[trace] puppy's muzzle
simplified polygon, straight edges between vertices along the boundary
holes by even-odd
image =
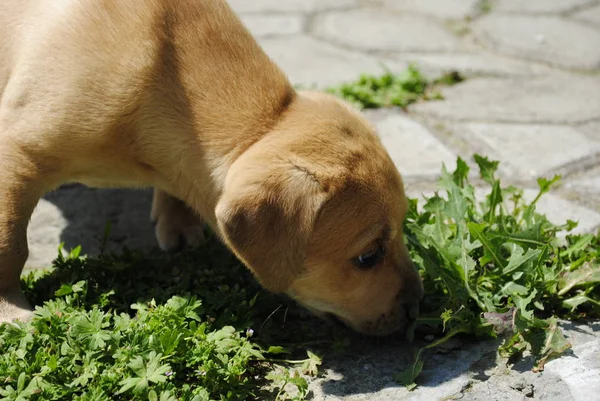
[[[367,334],[379,336],[383,336],[395,333],[401,333],[405,331],[411,321],[415,320],[419,314],[419,301],[414,302],[399,304],[397,308],[389,313],[384,315],[381,315],[380,318],[365,327]]]
[[[358,326],[352,324],[332,313],[326,313],[324,317],[329,320],[345,326],[351,327],[355,330],[363,334],[373,336],[385,336],[396,333],[403,333],[406,329],[411,321],[415,320],[419,314],[419,300],[408,303],[398,303],[396,308],[386,314],[381,314],[377,319],[366,322]]]

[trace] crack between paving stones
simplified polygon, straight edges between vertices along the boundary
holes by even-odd
[[[550,61],[547,61],[524,56],[516,51],[505,47],[502,50],[501,45],[497,42],[488,34],[480,29],[479,30],[475,29],[472,33],[474,41],[484,49],[496,55],[501,55],[514,60],[518,60],[529,63],[536,63],[563,72],[581,74],[579,75],[593,76],[600,75],[600,66],[596,66],[584,68],[566,66],[558,64],[554,64]],[[580,25],[579,21],[575,21],[561,17],[562,20]],[[514,13],[514,15],[523,15],[518,13]],[[505,13],[497,13],[501,15]]]
[[[426,112],[415,110],[410,106],[408,108],[407,114],[415,116],[432,118],[450,122],[453,123],[464,123],[487,124],[527,125],[537,125],[560,126],[560,125],[571,126],[576,125],[576,126],[598,121],[597,117],[575,121],[561,120],[549,122],[548,121],[536,120],[521,121],[512,119],[485,119],[453,117],[444,116],[432,111],[433,112]],[[423,104],[427,103],[432,104],[437,101],[430,101],[417,104]],[[442,102],[446,99],[438,101]]]
[[[547,175],[561,175],[563,180],[567,180],[570,176],[584,172],[590,168],[598,166],[600,163],[600,151],[597,151],[596,153],[580,158],[564,164],[556,168],[549,171]]]
[[[600,1],[594,1],[586,4],[578,5],[577,5],[570,9],[562,12],[559,15],[562,17],[570,18],[569,17],[578,12],[588,10],[600,5]]]

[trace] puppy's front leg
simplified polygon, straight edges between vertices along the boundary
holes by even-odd
[[[155,232],[160,248],[166,251],[176,251],[180,250],[186,246],[195,247],[200,245],[205,241],[204,232],[204,223],[198,215],[182,201],[156,188],[154,192],[151,216],[151,220],[155,226]]]
[[[20,275],[28,255],[28,249],[26,232],[29,219],[41,195],[38,191],[42,185],[36,185],[31,178],[14,173],[20,160],[13,157],[9,158],[2,150],[0,145],[0,323],[16,320],[26,320],[31,317],[31,308],[21,291],[20,282]]]

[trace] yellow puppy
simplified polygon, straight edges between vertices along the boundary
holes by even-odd
[[[407,204],[400,175],[371,127],[360,115],[333,97],[317,93],[296,93],[285,76],[266,55],[223,0],[0,0],[0,321],[29,318],[30,308],[19,289],[19,277],[28,253],[26,234],[28,220],[41,195],[66,182],[79,182],[93,186],[151,186],[156,189],[152,214],[160,247],[167,249],[178,247],[180,237],[193,245],[201,242],[200,226],[207,223],[270,291],[285,292],[318,314],[333,314],[358,331],[370,334],[385,334],[402,328],[423,293],[421,281],[409,258],[402,237],[402,224]]]

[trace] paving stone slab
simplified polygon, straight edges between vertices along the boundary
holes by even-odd
[[[429,15],[435,17],[442,19],[462,19],[475,14],[477,10],[478,0],[385,0],[383,4],[386,8],[406,12],[411,12]]]
[[[567,198],[572,199],[589,208],[600,212],[600,164],[597,164],[596,167],[582,171],[581,173],[567,179],[565,179],[560,189],[562,195]]]
[[[228,2],[237,13],[260,13],[283,12],[303,12],[307,13],[332,9],[346,8],[355,6],[359,4],[359,0],[228,0]]]
[[[407,365],[407,355],[412,351],[408,345],[384,345],[357,351],[358,355],[343,357],[327,356],[325,360],[325,376],[310,383],[314,401],[392,401],[421,401],[444,400],[494,401],[537,400],[584,401],[595,399],[592,395],[600,390],[600,377],[598,373],[600,344],[597,333],[600,329],[596,323],[574,325],[565,321],[562,327],[566,336],[572,343],[572,353],[548,362],[544,372],[534,374],[531,370],[531,360],[525,359],[512,366],[497,358],[498,342],[490,341],[458,343],[456,349],[446,354],[427,354],[424,372],[418,379],[419,385],[412,393],[389,378]]]
[[[426,401],[437,400],[460,392],[461,388],[467,386],[470,380],[470,368],[487,354],[495,352],[497,343],[490,341],[460,344],[457,350],[445,355],[429,355],[425,369],[420,378],[420,387],[411,392],[394,382],[393,376],[409,364],[414,351],[411,345],[398,343],[390,345],[370,346],[360,349],[345,357],[326,356],[325,376],[312,382],[310,386],[315,401],[366,401],[403,400]]]
[[[591,70],[600,69],[600,32],[588,26],[560,18],[548,16],[527,16],[492,14],[475,22],[473,26],[474,31],[487,46],[503,54],[509,55],[531,60],[542,61],[555,66],[578,68]]]
[[[562,327],[566,327],[566,337],[573,344],[572,353],[546,363],[545,370],[547,374],[559,376],[561,380],[567,384],[570,394],[574,400],[580,400],[587,401],[597,399],[600,392],[600,324],[598,322],[583,326],[567,323]]]
[[[496,0],[492,5],[492,12],[507,12],[530,13],[562,13],[589,4],[593,4],[595,0],[512,0]]]
[[[543,65],[513,59],[480,52],[480,53],[427,54],[413,53],[403,53],[398,56],[399,59],[416,63],[422,71],[433,78],[438,77],[442,74],[449,71],[457,71],[466,77],[482,76],[497,77],[526,77],[541,76],[550,72],[550,68]]]
[[[578,126],[577,125],[577,130],[583,133],[593,140],[600,141],[600,120],[594,120],[582,124]]]
[[[592,140],[572,127],[568,126],[561,126],[543,125],[471,123],[455,128],[456,133],[463,136],[471,143],[478,142],[485,145],[475,151],[488,155],[495,160],[501,160],[500,169],[506,177],[517,177],[522,180],[533,179],[547,175],[563,166],[594,155],[600,152],[600,142]]]
[[[550,124],[557,123],[572,123],[583,122],[600,117],[600,79],[593,77],[557,75],[532,79],[507,79],[485,78],[472,79],[451,87],[443,89],[444,101],[419,103],[410,107],[411,111],[431,116],[441,120],[455,121],[517,122]]]
[[[595,28],[600,29],[600,5],[592,8],[590,8],[579,11],[571,16],[572,18],[577,20],[586,22],[590,24]]]
[[[126,246],[133,249],[150,250],[157,247],[153,226],[150,221],[151,190],[103,189],[94,189],[79,185],[63,187],[46,195],[38,204],[32,216],[28,229],[28,237],[30,253],[26,268],[41,268],[49,266],[56,257],[59,244],[63,241],[66,251],[82,245],[82,254],[95,255],[99,254],[107,223],[111,225],[110,234],[106,243],[106,250],[119,252]]]
[[[432,133],[422,125],[410,118],[404,113],[398,110],[365,111],[366,116],[372,121],[383,143],[397,167],[405,179],[409,179],[417,177],[435,177],[440,174],[442,162],[449,168],[455,168],[457,155],[449,149]]]
[[[302,33],[304,26],[304,17],[297,15],[260,15],[248,14],[241,16],[241,19],[244,24],[250,31],[255,38],[260,38],[272,36],[298,34]]]
[[[441,52],[456,51],[464,47],[459,40],[440,24],[421,16],[401,13],[391,13],[387,10],[379,9],[360,9],[347,11],[326,13],[318,18],[315,22],[315,33],[322,38],[353,48],[367,51],[416,52]]]
[[[580,194],[587,198],[589,195],[593,195],[600,196],[600,164],[596,167],[586,171],[575,177],[570,179],[564,183],[564,187],[574,193]]]
[[[382,64],[394,71],[402,71],[407,67],[406,63],[343,49],[333,45],[305,35],[296,35],[291,37],[281,38],[268,38],[260,41],[267,54],[282,68],[294,84],[315,85],[321,88],[343,82],[357,79],[360,74],[365,73],[379,74],[383,72]]]
[[[576,233],[582,233],[591,232],[597,229],[600,225],[600,213],[565,199],[557,195],[551,193],[545,195],[538,201],[536,209],[539,213],[545,214],[551,222],[558,225],[566,223],[569,220],[578,221],[578,226],[572,231]],[[524,190],[524,198],[531,202],[538,194],[538,190],[530,189]]]
[[[464,401],[515,400],[541,400],[582,401],[595,400],[600,390],[600,339],[598,335],[600,331],[600,325],[597,321],[586,324],[575,324],[568,322],[561,322],[561,327],[566,337],[572,345],[571,351],[547,363],[543,372],[535,373],[530,370],[530,361],[522,360],[516,363],[512,369],[506,367],[500,364],[479,373],[479,379],[473,381],[471,385],[454,398]]]
[[[61,243],[61,236],[64,229],[68,226],[68,222],[59,208],[45,199],[41,199],[34,210],[28,230],[27,236],[29,248],[29,257],[25,264],[25,269],[32,269],[43,268],[51,265],[52,261],[57,257],[59,244]]]

